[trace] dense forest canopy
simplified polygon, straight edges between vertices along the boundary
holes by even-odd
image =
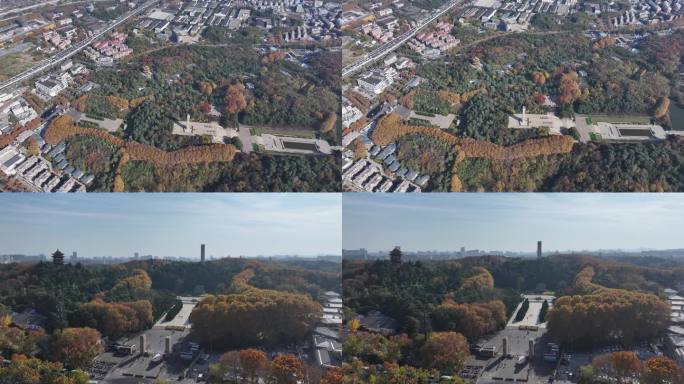
[[[464,34],[463,42],[474,36],[482,40],[475,44],[467,44],[437,61],[420,61],[417,68],[404,74],[408,79],[415,74],[424,80],[407,93],[387,94],[406,107],[427,115],[454,113],[457,121],[443,131],[424,129],[406,129],[410,125],[422,125],[411,119],[402,126],[395,124],[388,130],[375,130],[373,140],[383,145],[398,138],[401,154],[414,153],[412,167],[430,175],[432,181],[424,188],[430,191],[605,191],[637,192],[678,191],[684,190],[684,141],[676,136],[661,142],[635,143],[576,143],[566,150],[537,152],[532,156],[504,158],[467,154],[463,162],[456,158],[464,148],[449,148],[446,156],[441,147],[429,141],[438,140],[456,143],[450,136],[477,140],[476,152],[481,154],[486,147],[479,142],[508,146],[550,136],[548,127],[520,130],[507,128],[507,117],[526,107],[528,113],[551,113],[564,118],[575,118],[581,115],[638,116],[669,129],[673,125],[668,112],[671,105],[684,105],[684,97],[680,76],[684,43],[684,30],[675,30],[670,33],[635,33],[636,49],[630,49],[611,35],[592,37],[581,29],[588,19],[583,14],[563,23],[548,15],[538,15],[531,21],[537,30],[527,33],[478,34],[461,25],[451,33]],[[414,133],[419,131],[431,138],[416,139]],[[570,129],[567,137],[578,137],[578,131]]]
[[[48,263],[27,264],[19,263],[3,265],[0,269],[0,304],[19,312],[32,308],[48,317],[48,331],[69,326],[86,326],[97,329],[104,334],[117,337],[132,331],[144,328],[174,305],[176,295],[189,295],[206,292],[219,294],[228,292],[232,278],[246,268],[253,270],[255,274],[252,284],[256,287],[300,294],[315,298],[323,292],[330,290],[339,290],[339,271],[335,271],[335,262],[291,260],[274,261],[233,258],[217,260],[205,263],[179,262],[155,260],[133,262],[110,266],[84,266],[80,264],[59,266]]]
[[[198,143],[196,138],[183,138],[171,135],[171,124],[174,119],[183,119],[189,114],[193,120],[208,121],[214,118],[210,115],[211,105],[225,114],[223,124],[233,124],[237,121],[250,125],[286,126],[308,129],[315,133],[321,127],[327,116],[339,114],[335,89],[339,89],[339,79],[327,65],[334,62],[339,53],[322,50],[310,54],[305,60],[309,65],[304,67],[285,59],[285,53],[280,51],[263,53],[249,46],[223,44],[218,46],[206,45],[192,45],[172,46],[151,50],[115,69],[101,69],[93,73],[92,81],[100,85],[81,102],[85,111],[91,115],[112,118],[126,116],[127,127],[124,137],[167,150]],[[319,132],[327,139],[337,142],[339,138],[335,131]],[[140,75],[144,65],[154,74],[149,80]],[[239,95],[233,92],[237,87],[242,88]]]
[[[587,265],[576,276],[573,289],[575,295],[559,297],[548,314],[548,328],[551,335],[562,343],[581,345],[595,345],[608,342],[618,341],[630,346],[635,341],[649,340],[662,334],[670,324],[670,308],[668,304],[653,294],[624,289],[607,288],[593,282],[595,271],[593,266]],[[591,324],[587,327],[577,326],[579,324]]]
[[[552,291],[558,296],[581,293],[577,290],[576,276],[588,266],[596,271],[592,277],[594,282],[618,291],[624,291],[640,297],[638,292],[652,293],[653,297],[663,296],[663,288],[675,286],[684,270],[684,264],[680,263],[674,268],[643,267],[629,262],[629,258],[618,261],[579,255],[557,255],[540,259],[510,258],[495,256],[471,257],[450,261],[428,261],[408,262],[396,265],[380,260],[371,262],[345,261],[343,269],[343,284],[346,310],[348,319],[354,313],[364,314],[373,309],[382,309],[383,313],[399,320],[400,331],[412,334],[419,332],[427,326],[441,330],[454,329],[477,338],[498,328],[512,312],[520,301],[520,293]],[[479,326],[474,330],[467,318],[487,317],[487,321],[477,322]],[[430,314],[432,321],[428,324],[422,324],[425,313]]]
[[[208,293],[191,315],[194,323],[192,337],[211,348],[278,345],[304,339],[320,319],[320,305],[316,301],[324,291],[340,289],[340,264],[332,261],[293,258],[280,260],[269,259],[225,258],[201,263],[158,260],[143,260],[114,265],[97,265],[38,263],[13,263],[0,265],[0,354],[12,363],[0,366],[0,384],[87,384],[89,377],[84,371],[90,367],[94,358],[104,352],[103,336],[113,341],[146,329],[167,312],[175,316],[180,309],[178,295],[196,295]],[[262,350],[228,351],[220,362],[209,366],[208,374],[215,380],[222,379],[227,371],[239,367],[254,380],[261,376],[277,378],[279,383],[295,383],[290,377],[301,378],[305,374],[319,376],[323,384],[333,384],[338,371],[323,372],[319,367],[306,364],[295,355],[282,355],[270,361]],[[12,324],[12,312],[22,312],[28,308],[46,316],[45,328],[23,329]],[[240,355],[235,362],[231,357],[234,353]]]
[[[224,127],[237,128],[239,124],[253,126],[252,135],[264,132],[320,138],[334,145],[342,141],[339,103],[340,77],[336,71],[340,53],[322,49],[286,51],[228,42],[215,44],[145,46],[113,68],[101,68],[78,80],[81,84],[90,81],[98,85],[91,91],[73,98],[70,103],[78,111],[94,119],[119,119],[119,129],[109,133],[84,120],[69,125],[60,132],[47,132],[49,144],[64,140],[69,143],[66,155],[71,164],[96,177],[88,190],[105,191],[259,191],[315,192],[340,190],[340,159],[337,153],[327,156],[302,156],[263,153],[263,147],[241,148],[242,143],[236,136],[211,145],[210,136],[184,136],[171,134],[173,123],[188,117],[193,121],[217,123]],[[239,149],[254,151],[250,154],[242,153],[232,162]],[[128,37],[134,42],[141,40],[132,35]]]

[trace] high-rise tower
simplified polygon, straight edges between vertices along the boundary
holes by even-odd
[[[537,244],[537,258],[541,258],[542,256],[542,241],[538,241]]]
[[[205,244],[201,244],[201,262],[204,263],[205,261]]]

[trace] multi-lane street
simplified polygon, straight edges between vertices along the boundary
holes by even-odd
[[[34,76],[47,69],[73,56],[115,28],[127,21],[131,18],[136,16],[157,2],[159,0],[151,0],[131,11],[114,21],[104,28],[83,41],[71,47],[60,52],[49,58],[42,61],[37,65],[12,78],[0,83],[0,90],[6,89]]]
[[[357,61],[343,68],[342,74],[343,78],[352,75],[368,65],[383,57],[389,53],[397,49],[416,35],[418,31],[419,31],[442,16],[450,11],[455,7],[463,3],[465,0],[454,0],[438,9],[433,15],[428,17],[417,24],[415,27],[372,51]]]

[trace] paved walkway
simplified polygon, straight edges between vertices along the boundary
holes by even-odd
[[[251,153],[252,149],[252,142],[250,128],[243,126],[239,125],[239,138],[241,142],[242,146],[242,150],[241,151],[247,154]]]
[[[170,321],[166,321],[164,316],[155,324],[155,327],[178,326],[190,327],[189,317],[192,311],[201,299],[200,297],[178,297],[182,302],[182,307],[178,314]]]
[[[548,295],[524,295],[523,298],[527,298],[529,301],[529,306],[525,316],[521,321],[515,321],[515,317],[517,313],[522,305],[522,301],[519,303],[508,322],[507,327],[532,326],[538,326],[541,328],[546,328],[546,323],[538,323],[539,314],[541,310],[544,300],[547,300],[550,305],[555,297]]]
[[[585,143],[591,141],[590,132],[592,131],[590,127],[586,121],[586,116],[580,115],[576,115],[575,126],[580,136],[580,142]]]

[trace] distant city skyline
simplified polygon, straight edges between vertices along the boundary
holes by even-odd
[[[75,250],[80,258],[99,256],[128,257],[150,255],[200,259],[200,244],[206,244],[206,259],[224,257],[286,255],[312,256],[323,255],[339,255],[341,251],[341,196],[337,194],[226,194],[185,193],[173,194],[0,194],[0,254],[48,255],[58,248],[69,256]]]
[[[399,244],[404,251],[457,251],[461,248],[518,252],[535,254],[538,239],[543,241],[543,252],[597,250],[683,249],[684,245],[680,235],[684,222],[684,195],[670,194],[608,194],[602,193],[568,194],[513,193],[499,194],[465,194],[345,194],[343,198],[343,249],[366,248],[369,252],[386,251]]]

